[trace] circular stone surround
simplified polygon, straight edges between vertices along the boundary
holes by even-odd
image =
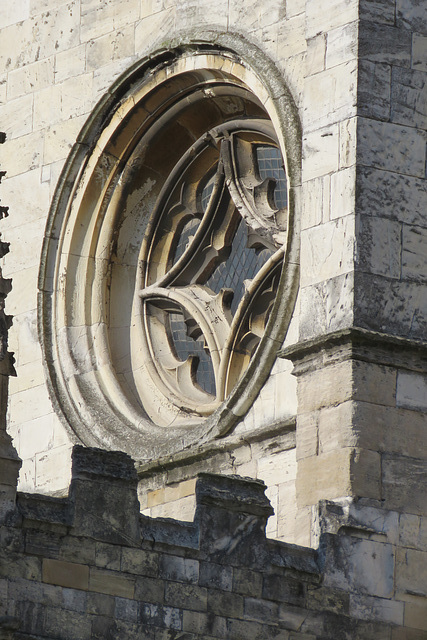
[[[249,48],[237,37],[232,42],[234,51],[193,43],[144,59],[118,81],[85,125],[63,171],[49,215],[40,270],[39,324],[51,395],[56,408],[75,438],[87,445],[124,450],[141,460],[153,459],[229,432],[249,409],[266,380],[286,334],[293,311],[298,287],[299,234],[297,225],[300,176],[300,132],[295,107],[277,69],[260,51]],[[232,244],[217,239],[233,237],[242,218],[252,246],[266,254],[230,313],[232,295],[226,287],[211,295],[215,269]],[[282,152],[287,176],[287,209],[274,202],[275,181],[252,168],[256,150]],[[180,357],[173,330],[184,326],[189,336],[195,325],[193,338],[202,336],[200,359],[206,352],[216,385],[212,388],[196,377],[198,357]],[[260,330],[251,328],[259,314],[252,312],[255,304],[264,309]],[[197,214],[197,229],[192,230],[191,205]],[[236,54],[246,49],[248,61]]]

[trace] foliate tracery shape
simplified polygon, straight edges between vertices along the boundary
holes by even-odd
[[[153,230],[141,260],[145,266],[140,294],[147,350],[152,359],[152,372],[165,396],[190,412],[208,415],[222,402],[242,374],[261,339],[274,301],[286,235],[287,207],[287,183],[281,155],[271,122],[258,118],[233,121],[206,132],[180,159],[165,184],[153,214]]]

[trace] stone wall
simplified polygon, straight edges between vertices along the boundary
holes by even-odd
[[[7,275],[13,275],[15,286],[10,298],[9,309],[16,319],[11,336],[12,349],[16,352],[18,377],[11,382],[8,429],[23,461],[20,479],[21,490],[65,493],[69,484],[71,445],[76,439],[63,425],[53,407],[47,386],[37,324],[37,293],[41,251],[49,209],[64,163],[81,130],[95,106],[117,79],[137,61],[170,43],[176,46],[183,31],[204,37],[204,30],[211,28],[223,35],[237,33],[250,46],[255,45],[278,66],[297,103],[301,104],[303,80],[303,58],[306,46],[304,34],[304,2],[288,0],[285,12],[282,1],[274,0],[250,11],[239,2],[156,2],[129,0],[125,2],[94,2],[90,0],[21,0],[10,5],[4,2],[0,9],[1,48],[0,55],[0,122],[9,136],[1,157],[7,162],[8,174],[2,186],[4,199],[11,202],[16,213],[5,225],[9,239],[19,248],[7,258],[4,268]],[[286,424],[296,411],[295,381],[290,374],[290,363],[278,361],[257,400],[240,425],[241,436],[255,431],[255,425]],[[292,326],[293,341],[297,335],[297,321]]]
[[[2,520],[0,560],[0,632],[2,638],[81,640],[92,638],[208,639],[249,640],[275,638],[286,640],[419,640],[426,637],[427,527],[393,512],[343,501],[340,505],[324,502],[321,509],[321,543],[318,551],[266,539],[264,531],[267,518],[273,513],[261,481],[201,473],[196,486],[197,511],[192,523],[141,517],[137,499],[137,478],[132,461],[126,454],[75,447],[73,455],[73,477],[68,498],[52,498],[40,495],[18,494],[17,506]]]

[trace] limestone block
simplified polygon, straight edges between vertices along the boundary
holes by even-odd
[[[21,224],[18,226],[10,227],[7,232],[7,238],[10,243],[16,243],[15,246],[19,246],[20,250],[16,252],[11,252],[7,257],[7,266],[10,272],[16,272],[22,269],[28,270],[31,267],[37,268],[40,254],[43,237],[43,232],[45,225],[45,221],[42,217],[38,219],[31,221],[26,224]]]
[[[143,18],[149,16],[162,10],[163,4],[163,0],[143,0],[141,3],[141,12],[140,17]]]
[[[135,25],[135,54],[141,54],[149,49],[153,41],[153,37],[161,31],[166,36],[168,34],[172,34],[175,27],[176,11],[175,5],[168,8],[164,8],[163,10],[144,18]]]
[[[279,491],[277,485],[273,485],[273,486],[266,488],[266,495],[270,502],[274,512],[268,519],[266,527],[266,536],[272,538],[277,538],[278,516],[278,499]]]
[[[85,535],[92,539],[119,544],[138,545],[141,536],[139,520],[139,505],[137,497],[137,477],[133,461],[128,455],[117,451],[110,452],[75,446],[72,455],[72,478],[69,494],[73,517],[73,530],[75,535]]]
[[[365,328],[421,340],[425,339],[427,328],[426,316],[427,312],[427,306],[426,285],[408,282],[393,281],[377,276],[355,273],[355,286],[358,292],[363,292],[363,295],[357,297],[354,312],[356,324]]]
[[[12,24],[25,20],[29,17],[30,7],[30,0],[23,0],[22,2],[16,3],[3,3],[0,7],[0,29]]]
[[[403,225],[402,236],[402,275],[403,279],[427,283],[427,260],[425,250],[425,245],[427,238],[427,229],[415,226]]]
[[[427,85],[425,72],[398,68],[393,68],[392,75],[391,114],[391,118],[392,122],[403,124],[409,124],[416,127],[427,130]]]
[[[330,177],[330,219],[340,218],[352,214],[355,210],[355,180],[356,170],[354,166],[334,173]]]
[[[35,460],[35,456],[31,458],[24,460],[20,471],[19,478],[18,487],[20,491],[35,492],[36,488],[36,477]]]
[[[279,485],[279,494],[277,516],[277,538],[295,544],[297,506],[296,501],[296,494],[295,481],[284,483]]]
[[[323,409],[318,413],[317,421],[318,435],[317,445],[319,453],[324,453],[331,452],[340,448],[345,447],[363,446],[358,437],[358,430],[353,418],[353,403],[348,401],[336,406]]]
[[[156,553],[139,549],[123,548],[122,551],[121,566],[121,570],[127,573],[136,574],[152,577],[157,577],[158,573],[159,555]]]
[[[244,604],[246,605],[248,599],[245,599],[239,595],[227,593],[223,593],[213,590],[209,590],[207,606],[208,610],[217,615],[222,615],[228,617],[236,617],[241,618],[243,615]]]
[[[287,19],[279,18],[276,24],[278,28],[277,35],[277,45],[279,54],[281,58],[286,60],[299,54],[304,54],[307,48],[305,33],[305,17],[303,12],[292,17],[287,16]],[[283,5],[279,2],[279,16],[283,9]],[[272,50],[270,55],[277,56],[276,52]],[[269,11],[265,11],[265,16],[271,16]]]
[[[390,116],[391,88],[391,65],[382,63],[378,63],[367,60],[359,60],[358,73],[358,111],[360,115],[370,118],[381,120],[388,120]]]
[[[303,136],[303,164],[302,168],[303,180],[305,182],[338,170],[339,131],[339,126],[335,124],[324,128],[312,131]]]
[[[307,40],[307,52],[306,56],[307,74],[309,76],[313,75],[322,71],[325,69],[326,43],[326,33],[320,33]]]
[[[14,177],[7,177],[1,184],[1,201],[10,203],[11,207],[11,211],[17,212],[16,216],[11,215],[7,218],[2,220],[2,231],[9,236],[10,230],[16,227],[20,227],[25,220],[25,225],[45,216],[50,203],[49,196],[49,185],[41,183],[40,168],[36,169]],[[20,237],[26,233],[21,228]],[[7,261],[13,257],[13,253],[8,256]],[[20,295],[18,291],[10,295]],[[15,284],[14,279],[14,288],[20,289]],[[9,265],[5,264],[5,271]]]
[[[410,457],[418,457],[427,459],[427,444],[425,440],[425,434],[427,427],[427,417],[423,413],[362,402],[355,402],[352,408],[352,419],[360,446],[373,450],[384,452],[400,454]]]
[[[59,85],[61,93],[61,119],[71,119],[89,113],[93,105],[92,91],[93,77],[92,73],[86,73],[80,76],[69,78]]]
[[[282,420],[290,416],[295,415],[297,411],[296,380],[289,370],[288,372],[274,375],[274,396],[272,399],[275,409],[275,416],[276,420]],[[291,365],[289,365],[289,369],[291,369]]]
[[[401,595],[403,599],[407,599],[406,595],[427,596],[427,552],[419,551],[410,549],[398,548],[396,558],[396,592]]]
[[[7,76],[6,74],[2,74],[1,76],[0,74],[0,105],[4,104],[6,101],[7,97]]]
[[[348,272],[352,271],[354,264],[355,240],[355,228],[354,217],[350,215],[303,231],[301,235],[301,286],[304,287],[318,283]]]
[[[300,294],[301,300],[300,333],[300,340],[309,339],[349,326],[353,320],[353,299],[354,277],[352,273],[348,273],[341,276],[335,277],[325,282],[321,282],[315,285],[303,288]]]
[[[301,227],[303,230],[320,224],[324,220],[329,220],[330,198],[330,175],[307,181],[304,185],[303,196],[303,202],[301,220]]]
[[[226,618],[218,616],[213,616],[207,613],[201,612],[194,612],[190,610],[184,610],[182,617],[182,628],[190,637],[194,634],[196,638],[199,637],[227,637]],[[178,624],[173,628],[177,628]]]
[[[319,443],[318,442],[318,417],[319,413],[317,410],[312,412],[304,413],[299,414],[297,418],[296,441],[296,456],[297,460],[312,456],[317,455]]]
[[[403,602],[399,602],[383,598],[350,594],[350,614],[358,619],[382,621],[398,625],[403,625],[404,606]]]
[[[412,40],[410,32],[390,25],[379,24],[371,21],[362,21],[359,27],[359,57],[375,62],[394,64],[400,67],[410,67],[411,57],[411,48]]]
[[[29,415],[27,410],[27,417],[32,418],[27,421],[19,424],[18,429],[18,437],[16,445],[22,458],[31,458],[37,454],[40,454],[54,448],[64,445],[69,444],[70,440],[63,427],[60,423],[55,413],[51,413],[38,418]]]
[[[159,571],[160,577],[174,581],[194,584],[198,582],[199,570],[199,561],[189,558],[184,558],[179,556],[167,555],[162,554],[160,558]]]
[[[7,311],[13,316],[21,312],[28,312],[37,307],[37,269],[33,267],[28,269],[23,269],[13,274],[13,289],[7,300]],[[12,394],[16,389],[21,390],[26,387],[26,383],[22,380],[13,380]],[[40,379],[39,384],[45,380]],[[4,274],[7,275],[5,268]]]
[[[44,140],[43,159],[43,164],[49,164],[66,158],[76,139],[86,119],[85,115],[73,118],[52,126],[46,131]]]
[[[351,361],[344,361],[319,369],[308,372],[300,377],[298,383],[298,398],[299,414],[310,413],[324,407],[334,406],[351,399],[353,391],[353,366]]]
[[[324,585],[334,587],[349,591],[357,591],[361,594],[383,598],[389,598],[393,597],[394,585],[395,557],[393,545],[347,536],[336,536],[325,534],[322,541],[325,546],[325,572]]]
[[[32,133],[7,141],[2,150],[1,159],[1,164],[5,166],[4,158],[7,153],[7,174],[9,178],[33,170],[40,166],[42,157],[43,141],[42,133],[40,131]]]
[[[418,604],[410,602],[405,603],[405,612],[404,616],[405,626],[426,631],[427,631],[427,605],[425,601]]]
[[[53,608],[53,607],[46,610],[46,616],[44,626],[48,635],[53,635],[59,629],[66,633],[68,638],[71,640],[88,640],[91,636],[91,621],[84,614],[77,612],[64,610],[60,608]]]
[[[36,481],[37,487],[40,492],[47,491],[53,486],[58,490],[66,490],[69,486],[71,475],[71,468],[70,459],[72,446],[69,443],[52,449],[47,452],[35,455],[36,463]]]
[[[124,72],[128,70],[131,65],[135,62],[135,56],[115,61],[113,63],[104,66],[100,69],[94,71],[93,76],[93,91],[94,103],[98,100],[102,98],[113,82],[117,78]]]
[[[425,171],[426,143],[422,133],[411,127],[359,118],[357,159],[360,163],[378,168],[418,177],[423,177]]]
[[[95,546],[96,552],[95,563],[98,567],[115,571],[119,571],[121,564],[121,548],[117,546],[101,542],[96,540]]]
[[[392,640],[424,640],[425,636],[424,631],[414,629],[410,629],[407,627],[393,627],[392,630],[392,637],[391,635]]]
[[[140,0],[125,0],[119,3],[109,0],[103,0],[101,3],[94,0],[82,0],[81,7],[81,41],[83,42],[100,37],[114,30],[119,29],[125,25],[134,22],[140,18]]]
[[[89,582],[89,590],[101,593],[126,598],[134,598],[134,579],[130,579],[119,574],[113,574],[110,572],[90,567]]]
[[[266,558],[265,535],[265,528],[267,519],[273,512],[269,501],[264,494],[265,488],[264,482],[234,477],[232,478],[203,473],[198,476],[196,487],[197,510],[196,508],[195,522],[199,528],[199,545],[202,552],[208,553],[212,560],[220,564],[234,564],[252,567],[256,566],[261,567]],[[250,550],[254,545],[260,546],[256,557]]]
[[[22,95],[31,93],[42,89],[52,84],[54,80],[54,62],[53,57],[49,57],[13,71],[8,74],[8,95],[9,99],[14,100]]]
[[[88,41],[86,57],[87,55],[86,66],[87,70],[93,69],[97,69],[102,66],[109,63],[113,60],[134,55],[135,46],[134,45],[134,36],[135,30],[133,24],[113,33],[98,38],[94,40]]]
[[[326,68],[334,67],[355,59],[357,55],[358,37],[358,24],[356,20],[354,22],[340,26],[327,32]]]
[[[303,116],[304,129],[308,132],[331,125],[338,121],[352,117],[356,114],[357,92],[357,63],[353,59],[306,78],[304,91],[305,95],[305,105]]]
[[[354,117],[347,120],[345,120],[339,123],[339,168],[341,169],[353,166],[356,162],[358,126],[359,119]]]
[[[397,381],[396,406],[412,409],[417,409],[421,411],[427,411],[427,377],[426,375],[409,372],[403,370],[398,373]]]
[[[419,71],[427,72],[427,37],[416,33],[412,34],[412,68]]]
[[[30,134],[33,129],[33,99],[32,95],[28,95],[9,101],[0,107],[0,120],[2,123],[2,129],[6,134],[9,140]]]
[[[355,450],[351,448],[345,448],[299,460],[296,485],[298,509],[315,504],[321,499],[332,499],[348,495],[360,496],[378,499],[381,493],[381,458],[378,453],[366,450]]]
[[[296,466],[295,449],[291,449],[288,451],[284,451],[268,458],[258,460],[258,477],[265,482],[267,486],[277,485],[294,479],[296,475]]]
[[[196,506],[195,501],[195,496],[191,495],[174,501],[170,501],[164,504],[159,504],[150,508],[145,510],[144,514],[154,518],[173,518],[182,521],[193,521]]]
[[[396,5],[396,21],[398,25],[402,25],[405,29],[410,29],[421,34],[427,34],[427,18],[424,5],[423,0],[397,0]]]
[[[146,577],[142,578],[137,577],[135,584],[135,598],[144,602],[157,603],[162,603],[164,600],[164,581],[159,579],[154,579]]]
[[[88,590],[89,576],[89,567],[86,565],[67,562],[48,558],[44,558],[42,562],[42,578],[44,582],[65,587],[84,590]]]
[[[63,4],[63,0],[30,0],[30,15],[33,16],[51,10],[59,8]]]
[[[361,269],[368,272],[396,279],[400,278],[401,274],[401,256],[402,226],[400,223],[385,218],[360,216],[357,219],[357,268]]]
[[[165,0],[164,5],[165,9],[172,7],[176,8],[175,29],[182,30],[188,27],[189,21],[193,24],[206,25],[214,24],[227,29],[228,21],[228,0],[220,0],[209,5],[209,11],[206,11],[206,5],[202,5],[196,0],[182,0],[178,6],[174,0]],[[278,5],[275,1],[271,6],[272,12],[274,12],[274,7]]]
[[[28,420],[28,407],[31,407],[31,413],[33,418],[37,418],[52,413],[52,407],[48,393],[44,384],[39,386],[30,388],[24,391],[12,395],[10,401],[11,425],[22,424]]]
[[[427,518],[409,514],[400,514],[399,521],[399,542],[401,546],[415,548],[422,551],[427,551]]]
[[[10,348],[15,351],[19,348],[19,356],[17,358],[17,366],[41,360],[41,350],[37,335],[37,320],[35,310],[31,310],[30,312],[24,313],[14,317],[14,328],[9,339]]]
[[[240,25],[242,29],[249,31],[253,31],[281,21],[285,18],[285,10],[283,4],[274,0],[265,4],[265,11],[261,10],[256,0],[250,0],[244,7],[236,0],[230,1],[229,16],[230,23]],[[170,1],[166,4],[170,7],[174,3]],[[286,17],[290,17],[287,12],[286,10]],[[196,3],[191,4],[196,6]]]
[[[56,54],[55,59],[54,73],[55,83],[58,84],[69,78],[82,75],[86,69],[86,45],[80,45],[78,46],[63,52]]]
[[[425,206],[425,186],[424,179],[401,175],[368,167],[359,167],[356,178],[357,190],[357,204],[360,211],[366,215],[377,215],[383,217],[389,217],[406,223],[426,227],[424,210]]]
[[[359,15],[361,20],[371,20],[380,23],[384,23],[394,25],[395,21],[395,8],[393,3],[391,3],[387,0],[360,0],[359,5]]]
[[[383,543],[387,542],[393,545],[398,545],[399,514],[395,512],[386,510],[378,506],[374,506],[368,501],[346,498],[342,500],[330,502],[322,501],[319,510],[320,528],[322,532],[341,533],[347,528],[348,533],[355,537],[363,538],[368,535],[372,540]]]
[[[333,0],[329,1],[309,0],[306,3],[306,34],[308,38],[316,35],[320,32],[329,31],[337,27],[353,22],[358,19],[358,2],[351,0],[344,3],[339,0]]]
[[[400,456],[387,455],[383,455],[382,460],[382,480],[384,504],[386,508],[412,514],[423,515],[427,515],[427,498],[425,490],[426,472],[426,467],[425,460]]]
[[[58,52],[66,50],[79,44],[80,2],[76,0],[71,1],[58,7],[58,9],[49,11],[26,20],[6,27],[2,32],[2,42],[4,46],[0,54],[0,67],[11,71],[17,68],[46,58]]]

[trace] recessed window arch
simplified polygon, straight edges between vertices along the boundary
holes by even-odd
[[[292,314],[298,283],[298,237],[295,212],[299,181],[299,131],[289,94],[276,98],[235,52],[193,46],[187,51],[174,51],[140,64],[118,83],[109,104],[95,111],[69,160],[52,208],[46,234],[41,273],[40,324],[52,396],[61,415],[76,437],[87,444],[123,449],[144,460],[181,449],[195,442],[229,431],[254,401],[274,361]]]

